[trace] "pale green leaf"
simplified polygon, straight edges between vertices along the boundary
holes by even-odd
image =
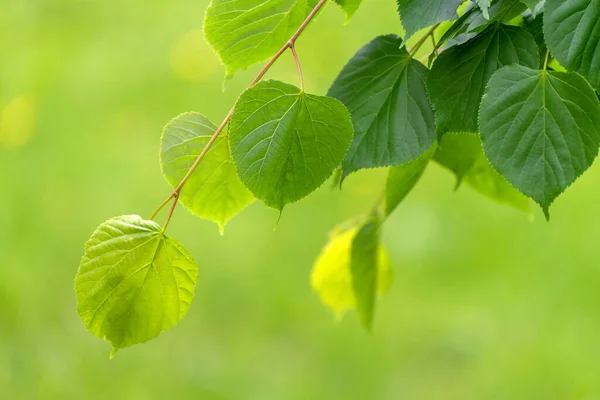
[[[576,73],[542,71],[514,65],[499,70],[491,79],[481,105],[480,118],[484,151],[495,169],[515,187],[541,205],[547,217],[550,204],[591,165],[597,155],[600,142],[600,103],[596,95],[585,79]]]
[[[227,221],[252,202],[254,198],[251,193],[240,181],[230,155],[228,141],[223,137],[219,137],[215,141],[187,182],[180,193],[179,200],[189,211],[198,216],[216,222],[222,231]],[[172,120],[164,129],[161,140],[161,153],[160,158],[163,174],[169,183],[175,188],[190,168],[217,128],[207,118],[197,113],[185,113]]]
[[[336,3],[340,5],[340,6],[344,11],[346,15],[346,21],[348,21],[354,14],[358,8],[362,1],[363,0],[335,0]]]
[[[255,0],[212,0],[206,12],[204,22],[204,30],[206,39],[213,47],[226,67],[228,77],[232,76],[235,72],[267,59],[281,48],[302,23],[316,5],[319,0],[269,0],[260,2]]]
[[[442,53],[434,62],[428,81],[428,91],[434,108],[438,134],[442,135],[448,132],[479,132],[478,121],[478,110],[487,82],[494,72],[503,66],[517,63],[536,68],[539,64],[538,48],[533,38],[521,28],[496,23],[492,25],[473,39],[464,44],[450,48]]]
[[[493,169],[483,152],[481,140],[479,135],[464,133],[451,133],[444,136],[434,158],[438,163],[454,172],[457,178],[457,189],[462,181],[481,194],[493,200],[513,207],[527,213],[531,212],[529,199],[506,181],[500,174]]]
[[[188,252],[179,244],[162,233],[159,225],[152,221],[147,221],[136,215],[128,215],[110,219],[99,226],[85,245],[85,252],[75,279],[75,290],[78,303],[78,312],[88,330],[98,337],[109,340],[114,347],[113,354],[119,349],[150,340],[177,324],[186,313],[190,305],[194,294],[197,276],[197,266]]]
[[[547,0],[545,5],[544,24],[544,31],[547,45],[551,53],[558,62],[568,70],[578,72],[586,78],[596,90],[600,91],[600,0]]]
[[[319,187],[341,163],[353,137],[353,128],[349,113],[342,103],[333,98],[313,95],[302,92],[299,88],[282,82],[270,80],[261,82],[243,93],[237,103],[232,117],[229,137],[232,156],[242,182],[251,190],[254,195],[268,206],[281,210],[287,204],[301,199]]]
[[[415,160],[406,164],[390,168],[386,182],[385,195],[385,214],[390,215],[410,192],[422,176],[426,168],[435,153],[436,147],[435,143],[430,149]]]
[[[477,4],[481,10],[483,14],[484,18],[485,18],[489,20],[490,18],[489,9],[491,5],[491,0],[475,0]]]
[[[371,236],[375,232],[368,227],[372,220],[353,222],[350,227],[333,232],[327,245],[322,251],[315,263],[311,275],[311,283],[313,288],[319,295],[322,302],[333,311],[339,319],[348,310],[356,308],[359,301],[363,310],[373,300],[369,300],[372,284],[376,279],[377,285],[377,293],[381,294],[387,291],[393,282],[393,271],[389,257],[385,249],[381,244],[377,244],[376,248],[375,267],[372,255],[374,251]],[[353,282],[360,277],[353,278],[352,267],[353,262],[355,273],[362,272],[367,280],[363,281],[364,290],[361,294],[361,300],[357,300],[356,290]],[[356,283],[357,288],[362,290],[361,283]],[[360,262],[366,262],[362,266]]]
[[[415,33],[422,29],[444,21],[453,20],[458,18],[457,11],[463,0],[398,0],[398,9],[405,33],[405,39],[407,40]]]
[[[336,98],[346,105],[351,113],[355,131],[354,139],[343,163],[344,176],[360,169],[404,164],[417,158],[430,148],[436,137],[433,112],[427,96],[425,84],[428,71],[421,63],[413,59],[402,45],[402,40],[395,35],[379,36],[363,47],[347,64],[333,83],[328,95]]]

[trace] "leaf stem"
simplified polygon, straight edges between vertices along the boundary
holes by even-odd
[[[547,68],[547,67],[549,59],[549,48],[546,52],[543,68],[544,72]]]
[[[302,70],[300,64],[299,59],[296,52],[295,47],[296,46],[292,45],[291,44],[290,49],[293,55],[297,68],[299,77],[300,85],[301,90],[304,91],[304,86]]]
[[[154,219],[164,206],[166,206],[172,199],[173,203],[161,232],[165,231],[171,219],[181,191],[183,187],[223,130],[228,124],[233,114],[235,106],[231,108],[223,121],[215,131],[201,152],[185,175],[169,197],[162,202],[152,215],[150,219]],[[303,80],[299,62],[294,48],[295,42],[316,15],[328,0],[320,0],[295,32],[290,38],[264,66],[248,86],[250,88],[260,81],[272,66],[281,56],[287,49],[291,49],[297,64],[299,70],[301,87],[303,90]]]
[[[417,52],[427,39],[429,36],[433,35],[434,31],[438,28],[439,24],[437,24],[433,26],[425,33],[426,34],[422,37],[410,48],[409,52],[413,57],[416,52]]]

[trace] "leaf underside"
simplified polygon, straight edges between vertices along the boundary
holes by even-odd
[[[198,167],[189,178],[179,195],[179,201],[191,212],[199,217],[211,220],[217,223],[222,231],[224,226],[228,220],[252,202],[254,198],[251,193],[240,181],[231,158],[227,139],[219,136],[215,141]],[[175,118],[165,127],[161,140],[161,154],[160,158],[163,174],[169,183],[175,188],[183,178],[206,145],[217,128],[207,118],[197,113],[185,113]]]
[[[162,233],[159,225],[151,221],[147,221],[136,215],[128,215],[111,219],[100,225],[85,245],[85,252],[75,279],[75,290],[78,302],[78,312],[88,330],[98,337],[109,340],[114,348],[113,355],[119,349],[150,340],[177,324],[186,313],[193,298],[197,276],[197,266],[188,252],[179,244]]]

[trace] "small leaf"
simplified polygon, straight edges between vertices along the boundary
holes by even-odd
[[[455,174],[457,179],[455,189],[459,188],[464,179],[473,168],[478,159],[483,155],[481,147],[481,141],[478,135],[466,133],[447,133],[442,139],[434,156],[435,161]]]
[[[527,213],[531,212],[529,199],[506,181],[500,174],[493,169],[483,152],[481,140],[479,135],[462,133],[451,133],[444,136],[435,157],[438,163],[454,172],[457,177],[457,189],[461,182],[464,182],[479,193],[493,200],[513,207]]]
[[[75,290],[78,302],[78,312],[88,330],[98,337],[109,340],[114,348],[112,356],[120,349],[150,340],[177,324],[186,313],[193,298],[197,276],[197,266],[188,252],[179,244],[162,233],[159,225],[151,221],[147,221],[136,215],[128,215],[110,219],[99,226],[85,245],[85,252],[75,279]]]
[[[385,197],[385,213],[388,217],[410,192],[422,176],[426,168],[435,152],[437,146],[433,145],[428,151],[412,162],[402,165],[390,168],[386,182]]]
[[[211,220],[217,223],[222,231],[227,221],[252,202],[254,198],[249,190],[240,181],[230,155],[228,141],[223,137],[218,137],[183,188],[179,196],[180,202],[191,212],[199,217]],[[217,128],[207,118],[197,113],[185,113],[172,120],[164,129],[161,140],[161,154],[160,158],[163,174],[169,183],[175,188],[190,168]]]
[[[552,72],[536,70],[521,66],[513,65],[502,69],[495,73],[489,83],[481,105],[480,118],[484,151],[494,168],[514,186],[541,205],[547,218],[550,204],[591,165],[597,155],[600,142],[600,102],[587,82],[577,73]]]
[[[232,156],[242,182],[251,190],[254,195],[268,206],[281,211],[285,205],[301,199],[319,187],[333,172],[340,164],[352,140],[353,128],[349,113],[342,103],[332,98],[306,94],[296,87],[282,82],[270,80],[262,82],[244,92],[239,99],[232,117],[229,137]]]
[[[405,31],[405,39],[407,40],[418,31],[422,29],[444,21],[453,20],[459,17],[456,11],[464,0],[398,0],[398,11],[400,15],[403,27]]]
[[[413,59],[402,45],[402,40],[395,35],[379,36],[362,48],[343,69],[333,84],[328,94],[344,103],[351,113],[355,131],[354,139],[343,163],[344,177],[360,169],[404,164],[417,158],[430,148],[436,137],[433,112],[426,93],[425,83],[428,71],[421,63]]]
[[[335,1],[344,11],[346,15],[346,21],[347,23],[354,14],[358,8],[362,1],[363,0],[335,0]]]
[[[539,59],[538,48],[532,37],[521,28],[499,24],[494,24],[476,37],[463,45],[453,47],[443,52],[436,60],[429,75],[428,86],[429,93],[435,112],[438,135],[442,135],[448,132],[479,132],[478,121],[478,110],[487,82],[494,72],[503,66],[518,63],[534,68],[538,67]]]
[[[382,294],[388,290],[393,280],[393,271],[389,257],[383,246],[377,243],[373,244],[378,235],[373,218],[353,223],[351,227],[339,230],[331,235],[330,240],[315,262],[311,276],[311,283],[313,288],[319,295],[323,303],[327,306],[340,318],[347,310],[357,308],[358,303],[361,311],[360,317],[364,325],[369,326],[372,315],[369,304],[373,304],[373,283],[377,281],[377,293]]]
[[[482,12],[484,17],[489,20],[490,18],[489,9],[491,4],[491,0],[476,0],[477,5],[478,5]]]
[[[544,0],[519,0],[523,3],[532,11],[536,11],[536,9],[539,3],[541,3],[541,1],[546,1]]]
[[[584,76],[596,90],[600,91],[600,0],[545,0],[544,31],[548,47],[556,60],[568,70],[577,72]]]
[[[213,46],[226,68],[228,77],[232,76],[238,70],[244,69],[256,63],[266,60],[281,48],[302,23],[316,5],[319,0],[270,0],[262,2],[243,0],[212,0],[205,14],[204,29],[206,40]]]

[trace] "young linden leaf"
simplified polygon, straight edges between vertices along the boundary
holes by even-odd
[[[346,15],[346,21],[349,21],[350,19],[354,14],[358,8],[362,1],[363,0],[335,0],[335,1],[344,11]]]
[[[521,66],[515,65],[503,68],[494,74],[488,85],[486,94],[481,103],[480,120],[484,151],[494,168],[514,186],[541,205],[547,218],[549,207],[555,198],[561,193],[591,165],[597,154],[600,141],[600,103],[592,88],[579,74],[536,70]]]
[[[363,311],[360,315],[362,321],[370,323],[372,316],[372,308],[369,312],[369,304],[373,305],[373,282],[377,282],[377,293],[382,294],[388,290],[393,280],[393,271],[389,257],[384,247],[380,244],[373,245],[373,238],[377,236],[377,232],[373,228],[373,219],[353,224],[352,227],[335,232],[331,235],[330,240],[315,262],[311,275],[311,283],[313,288],[319,295],[323,303],[328,307],[340,318],[347,310],[357,308],[358,303]],[[353,272],[357,274],[355,279]]]
[[[405,39],[408,40],[413,34],[422,29],[444,21],[453,20],[458,18],[457,11],[463,0],[398,0],[398,10],[405,33]]]
[[[489,10],[491,4],[491,0],[476,0],[477,5],[478,5],[482,12],[484,17],[489,20],[490,17]]]
[[[346,105],[351,113],[355,131],[354,139],[343,163],[344,177],[360,169],[404,164],[417,158],[430,148],[436,137],[434,117],[427,96],[425,84],[428,70],[419,62],[413,59],[402,45],[402,40],[393,34],[376,38],[361,49],[343,69],[332,85],[328,95],[336,98]]]
[[[437,146],[434,144],[428,151],[412,162],[402,165],[390,168],[386,182],[385,193],[385,213],[388,217],[410,192],[422,176],[427,166],[431,160],[435,152]]]
[[[294,202],[306,196],[319,187],[341,163],[353,137],[353,128],[350,115],[342,103],[333,98],[307,94],[296,87],[282,82],[270,80],[261,82],[244,92],[239,98],[232,117],[229,137],[232,157],[242,182],[251,190],[254,195],[268,206],[281,211],[286,204]]]
[[[539,62],[538,48],[533,38],[521,28],[496,23],[492,25],[476,37],[464,44],[450,48],[442,53],[435,61],[429,76],[428,85],[429,94],[435,111],[438,135],[442,135],[448,132],[479,132],[478,121],[478,110],[487,82],[494,72],[504,66],[517,63],[532,67],[537,69]]]
[[[547,45],[551,53],[562,66],[569,70],[578,72],[586,78],[596,90],[600,91],[600,0],[546,0],[545,6],[544,31]]]
[[[180,193],[179,200],[189,211],[198,216],[216,222],[222,232],[225,224],[232,217],[252,202],[254,198],[249,190],[240,181],[230,155],[228,140],[223,137],[218,137],[202,161],[200,166],[194,171]],[[161,140],[161,151],[160,158],[163,175],[172,186],[176,187],[187,172],[206,145],[216,128],[207,118],[197,113],[185,113],[172,120],[164,129]]]
[[[266,60],[282,47],[310,13],[320,0],[270,0],[261,2],[253,0],[211,0],[205,15],[204,26],[204,31],[207,42],[215,49],[226,69],[227,76],[231,77],[237,70],[244,69],[256,63]]]
[[[85,245],[85,252],[75,279],[75,290],[78,303],[78,312],[88,330],[98,337],[109,340],[113,346],[113,356],[120,349],[150,340],[177,324],[186,313],[193,298],[197,277],[197,267],[191,256],[180,244],[164,235],[159,225],[135,215],[128,215],[110,219],[99,226]]]

